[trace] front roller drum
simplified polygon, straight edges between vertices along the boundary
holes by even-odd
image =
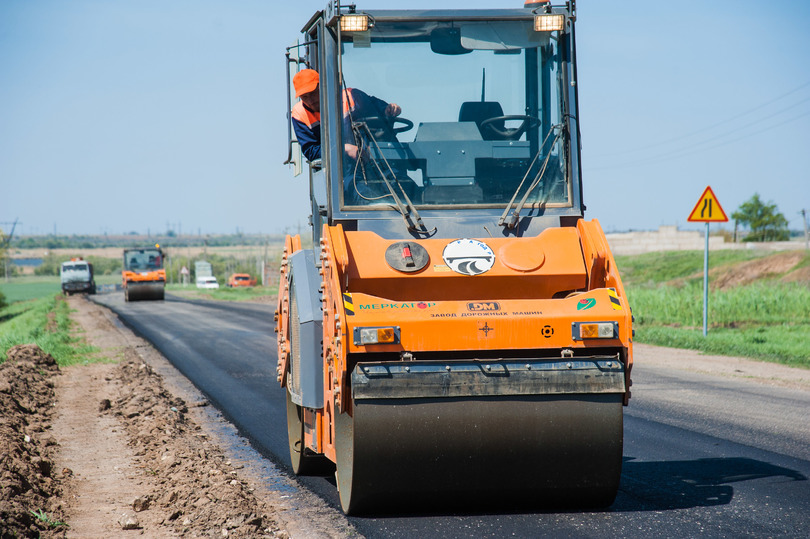
[[[341,412],[336,419],[337,478],[341,505],[347,514],[391,510],[399,512],[408,508],[425,510],[515,508],[534,509],[556,507],[594,508],[611,505],[618,490],[622,462],[623,422],[622,393],[564,394],[492,395],[479,397],[365,398],[353,400],[353,416]]]
[[[165,284],[162,282],[157,283],[151,282],[140,283],[136,282],[128,282],[125,291],[125,297],[126,301],[157,300],[164,300],[165,294]]]

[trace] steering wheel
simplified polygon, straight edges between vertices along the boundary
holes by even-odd
[[[517,140],[529,129],[537,126],[541,122],[538,118],[527,115],[505,115],[490,118],[481,122],[480,127],[482,132],[490,131],[504,140]],[[521,125],[515,128],[507,128],[501,129],[494,124],[506,121],[522,121]]]
[[[413,128],[414,124],[411,120],[398,116],[394,117],[386,116],[371,116],[364,119],[370,131],[384,131],[388,129],[395,135],[405,132]],[[396,124],[404,124],[398,127],[395,127]]]

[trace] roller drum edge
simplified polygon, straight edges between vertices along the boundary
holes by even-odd
[[[144,284],[129,282],[125,294],[127,301],[158,300],[164,300],[165,296],[165,285],[162,283],[144,283]]]
[[[612,504],[618,488],[622,462],[623,422],[622,397],[619,393],[593,395],[546,395],[470,398],[386,399],[355,401],[353,418],[341,413],[337,418],[338,484],[342,506],[347,513],[413,508],[469,508],[508,504],[533,509],[553,507],[602,507]]]

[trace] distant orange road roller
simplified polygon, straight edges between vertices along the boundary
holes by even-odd
[[[164,254],[159,245],[153,247],[143,248],[129,248],[124,250],[123,257],[122,283],[125,297],[125,301],[154,300],[163,300],[165,296],[166,272],[164,268]]]

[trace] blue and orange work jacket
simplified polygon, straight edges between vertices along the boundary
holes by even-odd
[[[321,158],[321,149],[320,113],[311,110],[304,106],[303,101],[297,101],[291,112],[293,129],[305,157],[311,162]],[[344,91],[343,102],[344,115],[343,120],[343,130],[344,140],[352,141],[352,137],[349,119],[350,115],[360,117],[375,115],[383,116],[388,103],[356,89],[350,88]]]

